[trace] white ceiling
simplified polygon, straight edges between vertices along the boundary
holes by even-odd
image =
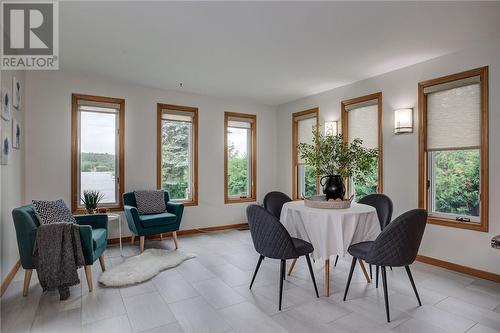
[[[314,2],[216,2],[60,2],[60,68],[111,77],[148,86],[232,98],[240,98],[265,104],[276,105],[397,69],[462,49],[476,42],[500,38],[500,2],[448,2],[444,3],[428,2],[421,3],[411,2]],[[179,82],[183,82],[183,88],[179,90]]]

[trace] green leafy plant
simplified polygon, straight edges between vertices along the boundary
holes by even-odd
[[[97,190],[83,190],[83,195],[81,199],[88,213],[92,213],[96,210],[99,203],[104,197],[103,193]]]
[[[369,149],[362,146],[363,141],[356,137],[350,144],[343,139],[342,133],[334,136],[323,134],[320,127],[313,127],[313,144],[301,143],[297,146],[300,156],[307,164],[313,168],[317,176],[336,175],[340,175],[343,177],[362,177],[371,173],[374,167],[374,162],[378,155],[377,149]]]

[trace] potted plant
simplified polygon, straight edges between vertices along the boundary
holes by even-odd
[[[345,189],[344,182],[344,178],[350,179],[352,177],[362,177],[370,172],[374,166],[378,153],[377,149],[369,149],[362,146],[362,139],[356,138],[350,143],[344,140],[342,134],[335,135],[323,135],[319,126],[313,129],[313,140],[312,144],[302,143],[298,144],[298,150],[302,159],[315,170],[316,176],[321,177],[320,182],[327,200],[332,199],[344,199]]]
[[[88,214],[95,214],[98,205],[100,201],[104,198],[104,194],[101,192],[97,190],[83,190],[83,195],[81,199],[85,207]]]

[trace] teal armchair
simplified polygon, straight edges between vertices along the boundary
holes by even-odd
[[[172,235],[176,249],[178,248],[177,231],[179,230],[184,208],[184,204],[176,203],[170,201],[168,192],[164,191],[165,195],[166,211],[158,214],[153,214],[141,215],[138,211],[134,192],[127,192],[123,194],[124,210],[125,215],[129,228],[132,233],[132,245],[134,242],[137,235],[140,239],[140,248],[141,254],[144,250],[144,246],[145,236],[147,236],[159,234],[162,239],[162,233],[172,232]]]
[[[92,277],[92,265],[98,258],[103,272],[105,268],[103,253],[107,246],[108,226],[108,218],[106,214],[97,214],[95,215],[78,215],[74,216],[79,226],[81,240],[83,253],[85,260],[85,272],[89,291],[93,290]],[[40,225],[32,205],[26,205],[15,209],[12,212],[16,233],[21,264],[25,271],[23,296],[27,295],[31,278],[32,271],[35,267],[33,261],[33,252],[37,229]]]

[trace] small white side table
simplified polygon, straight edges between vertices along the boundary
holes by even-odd
[[[121,215],[119,214],[112,213],[108,213],[108,221],[113,222],[111,221],[115,221],[118,222],[119,230],[119,240],[120,252],[121,256],[123,256],[122,245],[122,236],[121,219]]]

